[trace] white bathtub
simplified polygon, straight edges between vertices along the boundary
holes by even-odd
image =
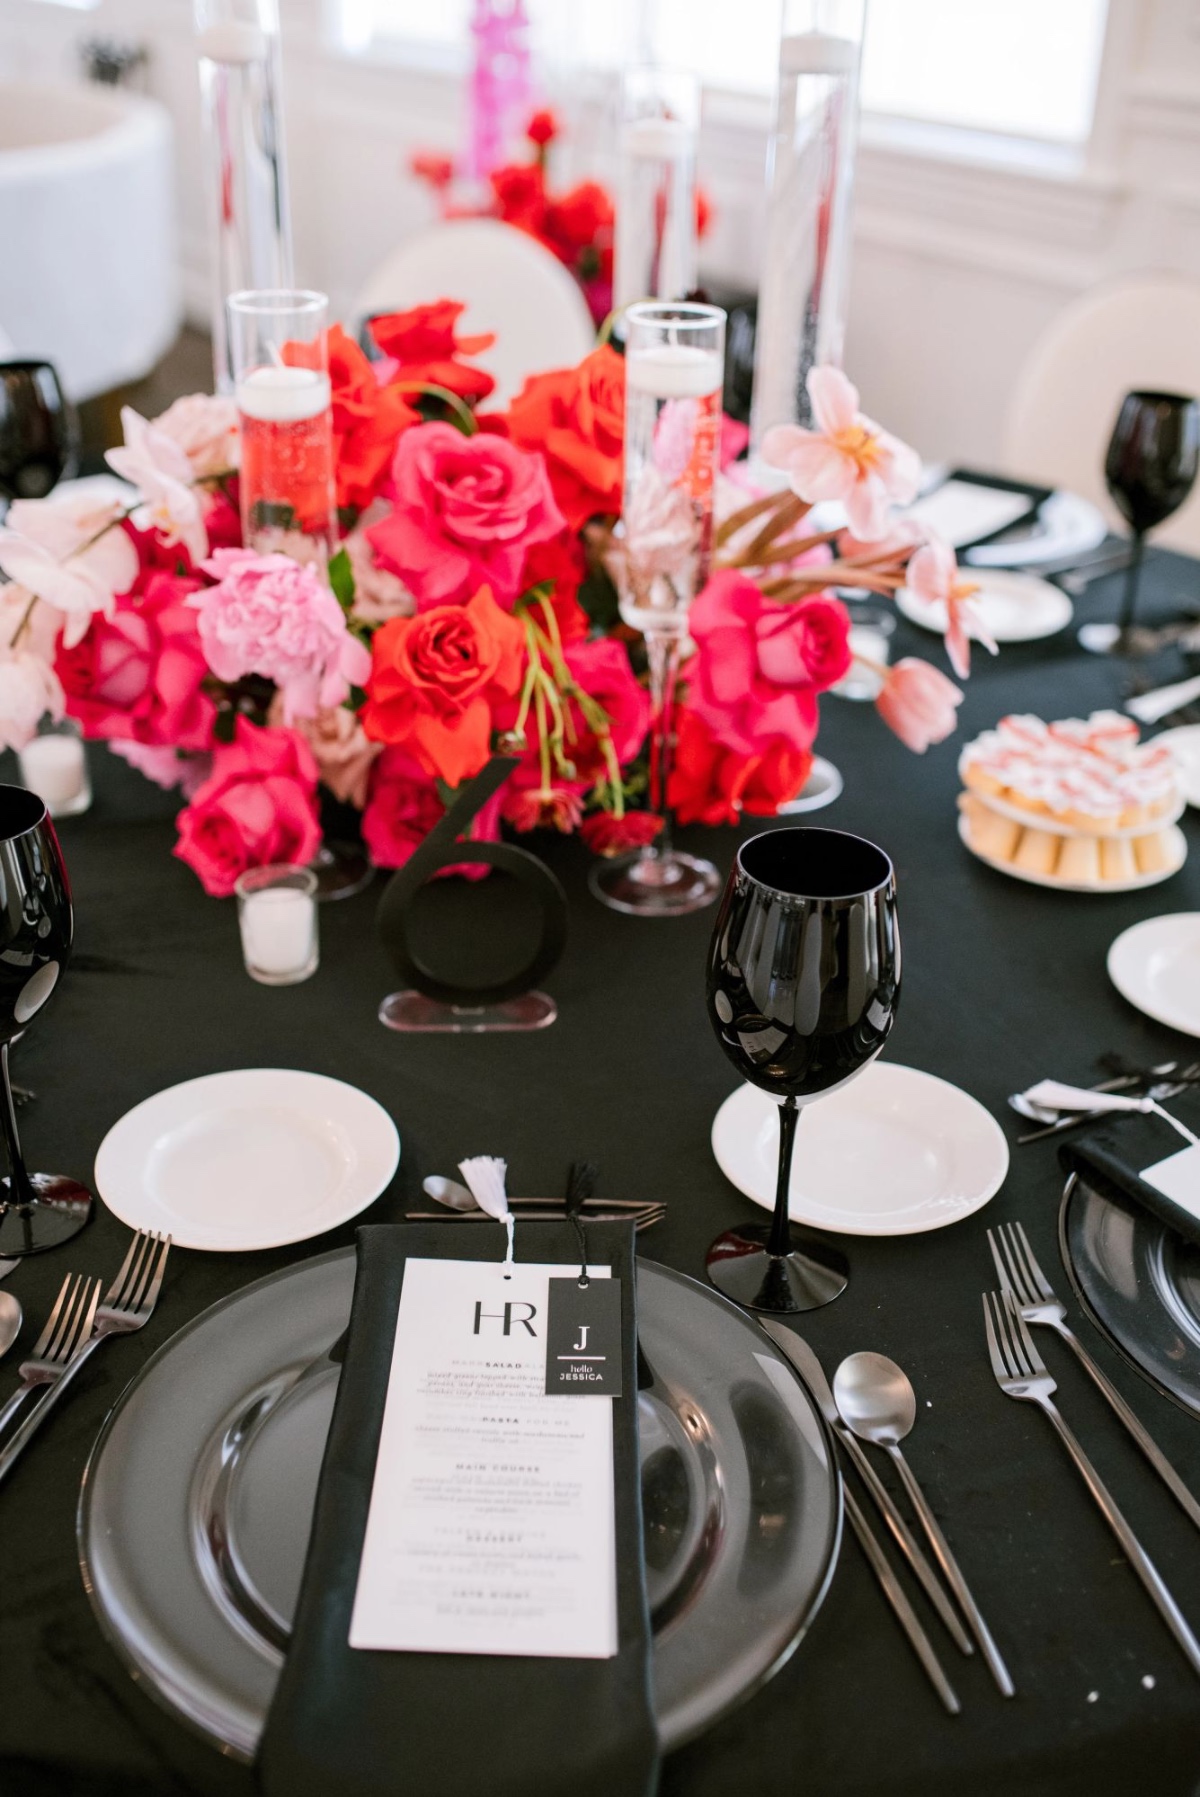
[[[181,322],[176,253],[171,121],[163,107],[139,96],[82,85],[0,82],[0,337],[12,345],[9,355],[53,361],[70,396],[80,401],[146,375],[173,342]]]

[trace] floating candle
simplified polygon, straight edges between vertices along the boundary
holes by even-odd
[[[624,127],[621,137],[621,146],[624,153],[641,159],[680,160],[694,152],[694,133],[683,121],[666,117],[648,117],[630,122]]]
[[[214,62],[237,65],[245,65],[264,60],[267,54],[268,41],[265,32],[257,25],[249,21],[225,20],[216,21],[197,34],[197,47],[200,55]]]
[[[314,369],[281,365],[258,367],[242,377],[237,384],[236,399],[239,411],[248,418],[267,423],[294,423],[318,416],[330,407],[331,385],[327,374]]]
[[[667,343],[629,353],[626,358],[626,379],[629,387],[658,399],[702,398],[719,392],[723,384],[723,358],[715,352],[689,345]]]

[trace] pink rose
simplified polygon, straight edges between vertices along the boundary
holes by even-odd
[[[208,670],[189,598],[200,582],[160,572],[151,573],[140,596],[119,598],[111,617],[96,617],[86,637],[72,648],[60,646],[56,666],[67,697],[67,709],[89,737],[126,739],[173,749],[204,750],[210,746],[216,706],[201,688]]]
[[[272,864],[308,864],[321,844],[321,830],[316,810],[317,767],[308,745],[293,731],[258,727],[238,717],[234,742],[215,749],[211,774],[178,817],[179,838],[174,853],[192,868],[210,896],[230,896],[240,875],[249,867]]]
[[[151,745],[132,740],[109,740],[109,750],[125,761],[153,783],[165,790],[181,789],[185,798],[190,800],[211,774],[212,758],[210,754],[181,752],[172,747]]]
[[[230,397],[197,393],[179,398],[162,414],[152,422],[154,429],[173,440],[184,451],[195,479],[210,478],[237,469],[240,461],[240,434],[236,402]]]
[[[371,624],[381,624],[397,616],[406,617],[414,615],[417,608],[414,596],[402,580],[379,563],[365,532],[360,528],[350,533],[341,544],[349,558],[354,580],[354,598],[351,614],[356,620]]]
[[[372,765],[381,753],[382,745],[368,739],[356,714],[343,706],[322,709],[313,719],[298,719],[295,727],[306,740],[316,760],[320,780],[338,800],[362,810],[366,803]],[[282,723],[283,705],[278,693],[272,702],[268,715],[268,724]]]
[[[389,517],[366,532],[381,561],[403,578],[422,606],[467,600],[481,585],[488,584],[499,603],[510,603],[519,594],[525,554],[531,545],[551,539],[565,526],[554,499],[542,457],[491,433],[466,438],[453,426],[438,422],[412,428],[400,437],[394,463],[395,509]]]
[[[435,779],[401,748],[385,748],[372,773],[370,794],[362,820],[362,832],[371,860],[376,866],[394,868],[404,865],[446,813]],[[472,841],[499,841],[499,796],[495,795],[477,815],[471,827]],[[485,864],[466,864],[441,870],[444,874],[460,873],[473,880],[485,877],[488,870]]]
[[[817,729],[817,694],[840,679],[850,666],[848,615],[840,602],[819,595],[790,605],[766,598],[751,580],[731,569],[713,576],[692,607],[688,627],[698,649],[686,669],[689,710],[701,719],[717,743],[746,756],[760,753],[772,739],[782,738],[796,750],[808,751]]]
[[[929,663],[915,658],[905,658],[889,668],[883,688],[876,700],[876,708],[887,725],[914,752],[923,753],[930,744],[941,742],[956,729],[956,711],[963,698],[961,690]]]
[[[199,592],[187,602],[198,612],[200,639],[209,664],[219,679],[232,682],[252,672],[274,680],[282,693],[284,722],[315,715],[321,708],[341,705],[349,696],[351,685],[364,686],[371,670],[370,652],[349,632],[340,603],[313,567],[301,565],[284,555],[259,555],[247,549],[220,549],[201,565],[218,583]]]

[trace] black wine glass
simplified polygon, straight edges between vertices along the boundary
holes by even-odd
[[[786,1314],[817,1308],[839,1296],[848,1282],[848,1264],[839,1250],[788,1221],[791,1166],[799,1107],[846,1083],[870,1063],[882,1048],[892,1027],[900,986],[900,952],[893,866],[880,848],[852,834],[817,828],[778,828],[743,843],[727,883],[710,950],[706,998],[710,1019],[725,1052],[746,1080],[781,1100],[778,1174],[772,1223],[740,1226],[719,1236],[707,1253],[707,1275],[722,1293],[749,1308]]]
[[[93,1197],[85,1186],[68,1177],[27,1172],[19,1142],[9,1070],[9,1051],[14,1038],[25,1031],[55,990],[69,959],[74,932],[70,888],[56,832],[42,800],[24,788],[0,784],[0,1119],[10,1171],[0,1185],[0,1259],[16,1258],[55,1247],[77,1233],[89,1219]]]
[[[55,368],[49,363],[33,361],[0,362],[0,498],[8,500],[44,497],[63,477],[74,473],[77,461],[77,422],[75,412],[63,393]]]
[[[1200,467],[1200,405],[1194,397],[1161,392],[1135,391],[1124,396],[1107,450],[1104,472],[1109,493],[1133,532],[1120,617],[1117,626],[1085,625],[1079,633],[1082,646],[1104,652],[1113,649],[1127,653],[1137,648],[1133,631],[1145,536],[1174,513],[1190,494]]]

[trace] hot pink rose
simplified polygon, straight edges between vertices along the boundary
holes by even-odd
[[[179,837],[174,853],[195,871],[210,896],[230,896],[239,876],[250,867],[277,863],[308,864],[320,847],[321,831],[316,810],[317,767],[310,749],[300,736],[289,730],[258,727],[239,717],[233,744],[219,746],[214,753],[212,772],[178,819]]]
[[[316,715],[320,708],[339,705],[347,699],[352,685],[364,686],[372,668],[369,650],[349,633],[339,601],[314,568],[301,565],[284,555],[260,555],[245,549],[218,550],[201,565],[218,584],[200,591],[187,602],[198,612],[200,639],[210,667],[220,680],[233,681],[253,672],[276,681],[282,695],[285,722]]]
[[[876,701],[876,707],[886,724],[914,752],[923,753],[930,744],[941,742],[953,732],[957,724],[956,711],[963,698],[961,690],[929,663],[916,658],[905,658],[890,668],[883,687]]]
[[[796,750],[808,750],[816,734],[818,692],[837,682],[849,668],[848,615],[840,602],[819,595],[791,605],[766,598],[751,580],[731,569],[715,575],[696,600],[689,617],[689,630],[698,652],[686,667],[689,709],[703,721],[717,742],[744,755],[760,753],[772,739],[782,738]]]
[[[212,773],[212,754],[179,752],[171,746],[146,744],[133,740],[110,739],[108,745],[111,752],[128,763],[153,783],[165,790],[181,789],[185,799],[190,800]]]
[[[140,597],[121,596],[110,617],[96,616],[87,635],[73,647],[59,646],[56,668],[66,695],[68,712],[80,722],[86,735],[198,751],[210,747],[215,713],[214,702],[201,691],[207,668],[194,614],[187,601],[201,583],[159,571],[148,576]]]
[[[362,820],[363,837],[372,861],[376,866],[394,868],[404,865],[446,812],[434,778],[401,748],[389,747],[383,751],[372,772],[370,794]],[[477,841],[499,841],[499,799],[498,794],[478,813],[472,825],[471,839]],[[461,873],[472,879],[484,878],[488,870],[484,864],[465,864],[444,869],[443,873]]]
[[[402,577],[422,607],[467,599],[483,584],[489,585],[499,603],[509,604],[519,593],[525,554],[531,545],[551,539],[565,526],[554,499],[542,456],[489,433],[466,438],[452,425],[438,422],[412,428],[400,437],[394,464],[395,510],[366,533],[380,560]]]

